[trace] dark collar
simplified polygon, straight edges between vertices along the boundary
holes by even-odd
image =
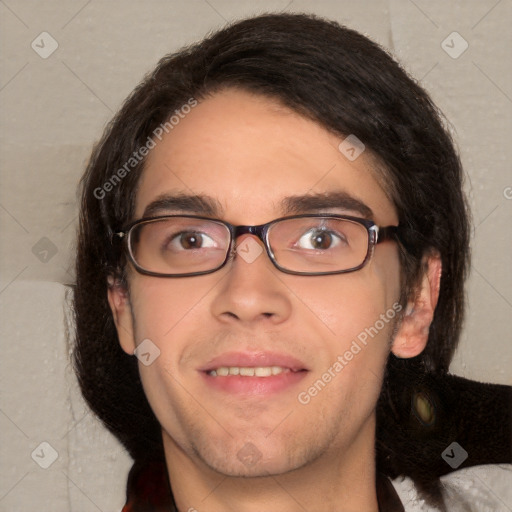
[[[144,461],[142,462],[135,462],[129,474],[127,488],[127,502],[121,512],[178,512],[171,491],[165,461]],[[379,512],[406,512],[389,478],[378,472],[376,480],[376,488]]]
[[[404,507],[390,479],[381,473],[377,473],[376,484],[377,500],[378,502],[379,512],[405,512]]]

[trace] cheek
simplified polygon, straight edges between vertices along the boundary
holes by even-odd
[[[132,305],[135,321],[135,331],[137,344],[141,339],[149,338],[161,343],[167,342],[177,326],[181,329],[188,324],[192,330],[196,324],[194,318],[199,310],[203,307],[208,299],[208,293],[213,290],[217,282],[214,278],[207,281],[206,276],[201,276],[197,278],[175,279],[167,279],[143,276],[131,284]],[[195,280],[202,278],[200,283]]]
[[[134,318],[134,333],[136,344],[150,354],[148,365],[141,356],[139,364],[139,372],[144,391],[149,403],[160,423],[172,432],[174,438],[181,442],[185,440],[184,430],[181,426],[192,406],[189,394],[182,391],[187,377],[180,369],[180,360],[187,349],[187,342],[192,337],[191,333],[197,328],[199,318],[203,316],[199,310],[207,290],[204,286],[200,289],[190,280],[174,280],[142,276],[131,282],[132,307]],[[188,382],[187,387],[197,397],[197,392]]]
[[[384,315],[389,312],[385,323],[387,328],[389,317],[395,317],[393,306],[399,298],[399,285],[398,268],[378,267],[370,265],[358,272],[327,277],[309,278],[300,282],[290,283],[290,287],[296,296],[310,311],[304,311],[310,323],[315,324],[326,333],[330,331],[331,337],[339,341],[340,350],[346,342],[355,338],[366,329],[371,327]],[[382,326],[379,321],[379,330],[390,331]]]
[[[322,334],[316,340],[315,352],[319,357],[319,362],[308,384],[315,386],[320,390],[324,383],[329,383],[329,390],[319,402],[330,403],[352,403],[356,409],[365,404],[371,408],[378,395],[384,368],[389,352],[391,338],[400,306],[397,301],[399,296],[399,285],[398,266],[391,260],[390,265],[375,266],[370,264],[361,271],[331,277],[327,280],[320,278],[303,282],[293,290],[307,305],[311,312],[304,317],[310,325],[316,324],[317,332]]]
[[[387,307],[392,306],[399,300],[401,293],[401,271],[399,251],[396,243],[389,242],[377,247],[376,252],[378,256],[373,258],[368,267],[370,274],[370,278],[374,280],[384,291],[383,297]]]

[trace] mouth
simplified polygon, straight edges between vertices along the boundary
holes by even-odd
[[[295,358],[284,354],[270,353],[266,352],[252,353],[237,352],[224,354],[211,360],[207,365],[199,370],[208,386],[212,389],[226,393],[249,395],[266,395],[284,391],[292,387],[302,380],[309,371],[304,364]]]
[[[292,372],[307,371],[305,370],[294,370],[289,368],[278,366],[269,366],[265,367],[261,366],[257,367],[246,367],[232,366],[230,367],[222,366],[206,372],[213,377],[239,376],[244,377],[269,377],[279,375],[284,372]]]

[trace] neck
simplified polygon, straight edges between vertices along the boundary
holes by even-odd
[[[373,415],[348,446],[339,447],[333,443],[328,451],[315,460],[301,467],[279,474],[247,478],[226,476],[211,469],[195,454],[189,454],[184,451],[163,431],[163,436],[165,455],[173,496],[179,512],[224,512],[228,510],[236,510],[240,512],[259,512],[263,510],[280,510],[288,512],[301,512],[320,509],[324,512],[354,512],[363,510],[370,512],[378,512],[375,479],[375,455],[374,450],[375,420]]]

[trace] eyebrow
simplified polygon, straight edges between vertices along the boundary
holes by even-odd
[[[281,202],[281,209],[284,215],[290,215],[306,213],[321,212],[327,210],[338,209],[346,211],[356,212],[365,218],[373,218],[373,212],[370,207],[360,200],[343,191],[335,191],[333,192],[291,196],[284,198]],[[162,194],[146,206],[143,213],[144,218],[155,216],[173,211],[185,212],[220,218],[222,215],[223,209],[219,201],[208,195],[168,194]]]
[[[370,207],[360,200],[343,191],[336,191],[327,193],[309,194],[298,196],[291,196],[281,200],[282,208],[286,215],[291,214],[297,214],[313,212],[319,212],[329,209],[337,209],[353,211],[368,219],[373,218],[373,212]]]
[[[219,217],[222,211],[222,207],[218,201],[210,196],[202,195],[172,194],[162,194],[146,206],[143,213],[143,217],[152,217],[168,211],[176,211],[192,213],[196,213],[209,216],[215,216]]]

